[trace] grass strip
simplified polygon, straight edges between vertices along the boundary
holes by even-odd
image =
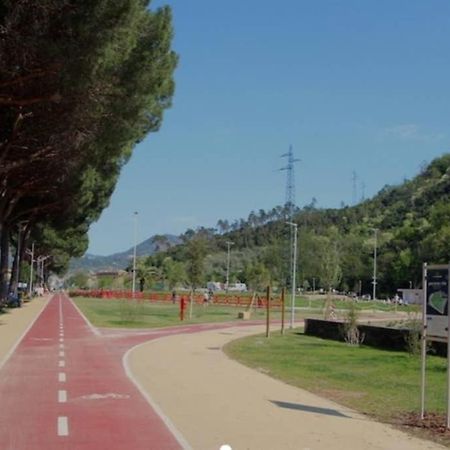
[[[192,318],[189,320],[189,304],[186,304],[185,319],[182,323],[179,318],[179,304],[153,303],[146,301],[124,299],[118,300],[77,297],[73,299],[77,305],[93,325],[99,327],[128,328],[156,328],[186,324],[214,322],[225,322],[238,320],[238,313],[246,309],[212,304],[207,306],[194,304]],[[251,320],[263,320],[265,316],[265,309],[253,309],[251,316]],[[277,320],[281,315],[275,311],[272,319]]]
[[[420,357],[411,355],[405,352],[389,351],[363,346],[349,346],[348,344],[304,335],[298,330],[287,332],[284,336],[274,334],[269,340],[262,335],[248,337],[230,342],[225,348],[225,352],[232,358],[246,365],[297,387],[302,388],[374,417],[379,420],[396,424],[403,423],[406,416],[420,411]],[[427,411],[440,414],[445,413],[446,403],[446,358],[427,356],[427,369],[426,406]],[[419,434],[423,437],[432,438],[448,445],[450,441],[446,436],[431,436],[429,432],[424,431]]]

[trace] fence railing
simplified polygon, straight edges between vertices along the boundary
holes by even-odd
[[[173,298],[171,293],[146,292],[135,292],[134,294],[129,290],[109,290],[101,289],[83,290],[71,290],[68,294],[72,297],[81,296],[79,297],[99,298],[107,300],[110,299],[134,299],[152,302],[158,302],[173,303]],[[257,294],[253,300],[253,296],[227,295],[212,295],[209,299],[209,303],[227,306],[231,306],[249,308],[253,301],[253,307],[266,307],[266,298]],[[277,297],[272,297],[270,303],[270,307],[275,308],[281,307],[281,299]],[[205,299],[203,294],[195,294],[193,298],[194,303],[201,304],[205,303]],[[183,296],[187,301],[191,295],[187,292],[177,294],[177,302]]]

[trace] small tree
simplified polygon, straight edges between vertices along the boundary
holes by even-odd
[[[191,288],[190,305],[190,313],[189,311],[190,318],[192,318],[193,296],[197,287],[201,285],[203,281],[203,265],[207,250],[206,241],[202,238],[197,236],[188,241],[186,252],[186,270],[187,278]]]
[[[358,319],[359,315],[354,303],[351,303],[349,308],[345,316],[344,323],[344,339],[349,345],[358,346],[363,342],[364,338],[364,334],[361,334],[358,328]]]

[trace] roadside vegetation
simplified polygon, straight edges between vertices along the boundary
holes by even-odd
[[[95,327],[142,328],[156,328],[179,325],[214,322],[238,321],[238,313],[246,309],[229,306],[205,305],[193,304],[192,318],[189,318],[189,304],[186,305],[185,320],[180,322],[179,309],[179,304],[165,303],[152,303],[144,301],[126,299],[120,300],[108,300],[78,297],[73,300]],[[262,320],[265,316],[265,310],[261,308],[253,310],[251,320]],[[274,312],[273,317],[275,321],[280,318],[280,312]]]
[[[229,343],[225,348],[225,352],[231,357],[248,366],[294,386],[302,388],[374,417],[379,420],[398,425],[403,425],[411,415],[419,414],[420,408],[420,358],[405,352],[380,350],[362,345],[358,347],[335,341],[307,336],[296,329],[281,336],[274,333],[269,340],[261,335],[243,338]],[[430,355],[427,360],[427,369],[426,410],[438,414],[445,414],[446,382],[446,359]],[[450,437],[424,430],[414,429],[424,437],[432,438],[450,445]]]
[[[386,186],[377,195],[354,206],[343,205],[340,209],[319,208],[315,200],[302,208],[296,208],[292,219],[298,226],[298,257],[297,286],[305,293],[320,292],[333,294],[337,292],[368,297],[373,295],[373,265],[374,247],[377,246],[377,298],[395,297],[399,288],[420,288],[422,283],[422,262],[448,263],[450,230],[448,226],[450,215],[449,189],[450,183],[450,153],[426,165],[415,178],[397,186]],[[230,283],[243,282],[251,291],[264,289],[268,284],[273,288],[291,285],[290,247],[290,228],[285,223],[289,204],[268,210],[251,211],[248,217],[230,223],[224,219],[219,220],[214,228],[201,227],[188,230],[174,241],[165,236],[153,236],[153,244],[158,250],[153,255],[140,257],[137,264],[137,276],[141,290],[181,287],[205,286],[208,281],[225,282],[228,268]],[[130,286],[131,267],[128,267],[128,277],[123,277],[123,287]],[[233,242],[228,255],[228,242]]]
[[[189,318],[189,302],[186,306],[185,320],[180,323],[179,314],[179,303],[163,303],[145,300],[88,298],[84,297],[75,297],[74,301],[93,324],[100,327],[148,328],[178,325],[182,323],[200,323],[238,320],[238,313],[248,310],[246,306],[238,307],[211,303],[207,305],[193,303],[192,319]],[[382,302],[370,302],[354,303],[343,300],[337,300],[336,319],[344,319],[351,306],[355,305],[362,314],[381,313],[375,317],[382,318],[382,313],[389,313],[389,321],[393,321],[396,309],[395,305],[387,305]],[[296,308],[295,316],[297,320],[307,317],[323,318],[325,301],[319,300],[310,302],[307,298],[299,297],[296,301]],[[264,307],[251,307],[251,320],[264,320],[266,312]],[[271,321],[275,322],[281,320],[281,308],[271,308]],[[286,301],[285,318],[287,324],[290,316],[290,299]],[[398,320],[404,319],[404,315],[399,315]],[[406,307],[400,311],[407,311]],[[394,319],[394,323],[398,322]]]
[[[0,2],[0,87],[0,159],[1,163],[0,210],[0,304],[10,292],[16,292],[18,281],[24,281],[24,274],[15,268],[25,260],[45,262],[45,269],[36,280],[42,286],[49,272],[65,272],[70,258],[83,255],[88,246],[88,230],[108,204],[122,168],[131,157],[134,146],[150,132],[156,132],[162,124],[164,110],[170,107],[174,89],[173,73],[178,59],[171,49],[173,31],[170,7],[148,8],[148,2],[137,0],[76,1],[66,0],[30,1],[16,0]],[[10,255],[14,255],[12,269],[9,273]]]

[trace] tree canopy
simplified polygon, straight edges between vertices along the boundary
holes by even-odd
[[[27,223],[27,239],[42,240],[41,246],[48,245],[69,257],[84,253],[87,244],[86,233],[90,225],[108,204],[122,167],[130,158],[133,147],[150,132],[157,131],[161,124],[164,110],[170,106],[174,90],[173,74],[178,58],[171,49],[172,31],[171,11],[167,6],[153,11],[145,0],[94,0],[87,2],[80,0],[0,0],[0,47],[0,210],[0,223],[2,238],[2,284],[4,289],[10,233],[17,233],[16,224]],[[77,245],[68,244],[58,245],[58,240],[72,240],[76,234]]]

